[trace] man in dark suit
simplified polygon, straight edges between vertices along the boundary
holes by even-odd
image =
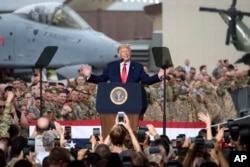
[[[164,74],[164,70],[160,69],[158,73],[150,77],[144,70],[143,65],[140,64],[131,60],[131,52],[130,45],[126,44],[123,44],[118,47],[118,56],[119,56],[121,60],[114,61],[109,63],[108,64],[104,71],[102,75],[97,76],[92,74],[91,75],[92,71],[87,65],[82,65],[81,67],[81,71],[87,78],[87,82],[97,83],[102,82],[107,82],[107,81],[111,82],[134,83],[138,83],[140,82],[144,84],[150,85],[152,84],[160,81]],[[167,75],[170,69],[166,69],[166,73]]]

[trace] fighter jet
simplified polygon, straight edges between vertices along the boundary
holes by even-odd
[[[219,13],[228,26],[226,37],[226,45],[228,45],[231,43],[230,42],[234,45],[237,50],[241,51],[250,52],[250,31],[248,27],[246,26],[242,20],[243,18],[243,16],[250,16],[250,13],[248,12],[243,12],[236,9],[237,0],[232,0],[232,3],[229,9],[226,10],[213,8],[201,7],[200,6],[200,11],[204,11],[213,12]]]
[[[0,15],[0,71],[3,75],[7,71],[14,73],[20,70],[25,71],[33,69],[43,49],[48,46],[57,46],[58,49],[47,68],[52,69],[59,69],[67,68],[67,70],[76,70],[82,63],[91,65],[93,69],[101,69],[109,62],[117,59],[116,50],[119,44],[118,42],[95,30],[76,13],[75,11],[64,4],[59,2],[45,2],[47,3],[42,3],[30,5],[17,10],[12,13]]]

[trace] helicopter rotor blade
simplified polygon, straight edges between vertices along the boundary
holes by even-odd
[[[226,45],[229,45],[230,44],[231,32],[230,34],[231,29],[229,28],[232,26],[228,26],[227,31],[226,38],[226,42],[225,40]],[[229,25],[230,23],[232,21],[229,21]]]
[[[218,9],[214,8],[200,7],[199,10],[201,11],[212,12],[216,13],[220,12],[223,13],[228,14],[228,11],[226,10]]]
[[[233,0],[231,7],[235,7],[237,3],[237,0]]]
[[[242,15],[250,17],[250,13],[248,12],[244,12],[238,11],[238,14],[244,16]]]

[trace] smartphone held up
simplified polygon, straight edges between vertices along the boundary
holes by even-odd
[[[119,125],[120,124],[121,124],[125,122],[124,116],[124,112],[123,111],[119,111],[118,114],[118,121],[117,119]]]

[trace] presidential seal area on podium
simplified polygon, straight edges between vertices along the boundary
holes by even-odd
[[[115,120],[118,112],[122,112],[126,113],[130,121],[131,128],[135,131],[137,130],[139,118],[145,111],[147,107],[147,104],[146,93],[144,89],[141,84],[137,83],[125,83],[127,84],[119,83],[99,83],[98,86],[97,96],[96,103],[96,107],[97,111],[100,115],[102,132],[102,135],[106,137],[115,123]]]
[[[125,88],[121,87],[118,86],[118,87],[113,88],[110,94],[110,98],[113,103],[117,105],[121,105],[125,103],[127,101],[128,95],[127,90]]]

